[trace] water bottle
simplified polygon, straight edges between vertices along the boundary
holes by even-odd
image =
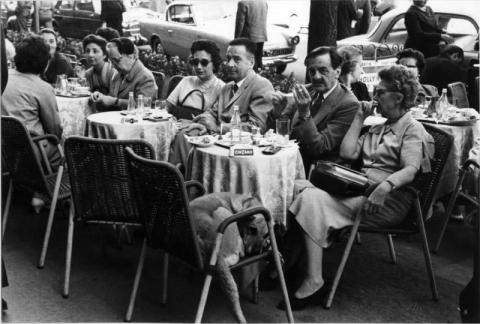
[[[447,90],[448,89],[444,88],[442,89],[442,93],[437,103],[436,108],[437,115],[439,120],[441,120],[445,117],[448,110],[449,104],[447,96]]]
[[[231,119],[231,132],[232,142],[241,142],[241,120],[240,116],[239,107],[238,105],[234,105],[233,108],[233,115]]]
[[[137,100],[137,114],[139,119],[143,118],[144,114],[144,99],[142,94],[139,94]]]
[[[135,113],[135,108],[136,104],[134,98],[134,93],[132,90],[130,93],[129,91],[129,96],[127,110],[127,114],[130,115],[134,115]]]

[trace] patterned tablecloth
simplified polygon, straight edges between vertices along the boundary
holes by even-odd
[[[157,160],[167,161],[169,156],[171,142],[178,130],[175,122],[171,119],[166,121],[154,122],[142,120],[135,123],[121,122],[125,118],[117,110],[112,112],[104,112],[90,115],[87,119],[86,130],[86,136],[107,139],[143,139],[150,143],[154,148]]]
[[[191,172],[191,179],[199,180],[205,187],[208,193],[219,192],[228,192],[246,194],[257,197],[267,209],[269,209],[275,222],[286,223],[286,212],[293,199],[294,179],[305,179],[304,167],[297,145],[286,148],[273,155],[263,155],[258,147],[254,147],[254,156],[234,157],[229,157],[229,150],[215,145],[207,148],[197,148],[192,151],[192,163],[189,167]]]
[[[60,117],[63,128],[63,137],[65,138],[74,135],[79,135],[83,136],[85,131],[85,125],[87,116],[95,112],[93,106],[89,104],[89,97],[82,97],[72,98],[66,97],[56,96],[56,99]]]

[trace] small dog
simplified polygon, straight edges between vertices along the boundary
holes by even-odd
[[[222,289],[230,301],[233,311],[237,319],[241,323],[245,323],[246,321],[240,306],[238,288],[229,267],[237,263],[242,256],[260,253],[265,245],[265,237],[268,232],[268,228],[266,223],[261,215],[255,215],[247,221],[239,221],[236,226],[233,224],[229,226],[225,230],[216,265],[216,274],[219,280]],[[209,263],[217,234],[217,229],[221,222],[234,214],[252,207],[262,206],[259,201],[255,198],[244,195],[225,193],[214,193],[197,198],[192,201],[189,206],[191,213],[195,220],[200,248],[205,264]]]

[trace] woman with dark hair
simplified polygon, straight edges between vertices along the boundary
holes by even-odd
[[[362,136],[361,131],[365,118],[372,113],[372,104],[363,102],[342,142],[340,149],[340,157],[349,160],[362,159],[363,165],[362,171],[368,179],[369,183],[376,186],[368,197],[362,196],[345,197],[333,195],[314,186],[306,180],[297,181],[295,186],[296,196],[288,211],[294,216],[285,245],[289,247],[285,256],[288,264],[294,265],[299,262],[290,256],[305,248],[306,264],[304,277],[291,299],[292,309],[300,309],[311,303],[317,302],[317,293],[324,284],[322,264],[323,251],[331,242],[331,231],[352,225],[357,212],[363,209],[362,224],[379,227],[393,226],[402,222],[410,209],[413,199],[412,194],[402,188],[412,181],[419,170],[430,172],[430,159],[433,155],[434,147],[434,140],[426,131],[420,122],[416,121],[409,112],[409,108],[415,105],[418,84],[413,73],[403,66],[394,65],[379,72],[380,81],[373,98],[378,104],[377,110],[387,121],[383,124],[373,126]]]
[[[15,16],[8,19],[6,29],[11,30],[15,32],[25,33],[30,31],[32,24],[31,11],[33,3],[32,1],[18,1],[17,5],[15,9]]]
[[[85,77],[89,85],[91,92],[98,91],[103,94],[108,94],[112,83],[113,76],[117,73],[112,64],[108,61],[106,48],[107,42],[104,38],[93,34],[90,34],[85,37],[82,42],[84,50],[84,54],[87,58],[88,62],[91,67],[85,71]]]
[[[342,66],[339,78],[339,82],[343,84],[349,89],[350,89],[359,101],[370,101],[371,99],[366,84],[360,81],[361,74],[364,72],[361,65],[363,60],[362,52],[359,48],[352,46],[344,46],[339,48],[338,47],[338,52],[343,58],[344,62]]]
[[[57,40],[55,32],[51,29],[45,28],[39,31],[39,35],[43,38],[45,43],[49,46],[50,60],[49,60],[47,68],[41,77],[50,84],[55,84],[57,76],[58,75],[64,74],[68,77],[75,77],[74,71],[70,62],[65,56],[57,51]]]
[[[15,62],[16,70],[10,73],[8,83],[2,95],[2,103],[1,107],[2,115],[17,117],[33,135],[39,135],[52,134],[61,139],[62,133],[62,128],[55,96],[54,89],[47,83],[40,78],[48,63],[50,58],[50,51],[42,37],[36,36],[28,36],[17,45],[16,50]],[[46,140],[39,142],[44,147],[48,158],[53,168],[57,168],[61,160],[55,145]],[[34,197],[31,204],[35,207],[43,205],[43,201]]]
[[[204,99],[205,104],[203,108],[211,108],[217,100],[224,82],[216,77],[214,73],[217,72],[222,61],[219,48],[215,43],[209,40],[202,39],[194,42],[191,47],[191,57],[188,63],[194,68],[195,76],[190,76],[184,77],[171,93],[167,99],[167,104],[171,107],[179,104],[184,101],[184,105],[195,108],[202,109],[202,94]],[[185,98],[193,89],[198,89],[202,93],[195,92]]]
[[[418,83],[418,94],[416,100],[416,104],[423,104],[427,96],[432,97],[438,96],[438,91],[436,87],[432,85],[420,83],[420,76],[424,70],[425,66],[425,61],[424,56],[419,50],[408,48],[396,54],[397,61],[396,62],[397,65],[402,65],[406,67],[411,70],[415,77]]]
[[[450,36],[446,34],[446,31],[442,30],[438,24],[435,14],[431,8],[426,5],[427,0],[413,0],[413,3],[405,14],[405,24],[407,31],[407,37],[404,48],[413,48],[423,53],[425,58],[435,56],[439,54],[440,46],[441,43],[450,43],[454,40]]]

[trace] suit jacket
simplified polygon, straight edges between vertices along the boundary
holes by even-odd
[[[155,100],[157,92],[157,87],[152,73],[137,59],[129,73],[124,76],[117,72],[113,77],[112,84],[109,90],[109,95],[121,99],[129,99],[129,91],[133,91],[136,99],[140,93],[144,96],[148,96]]]
[[[420,74],[420,82],[432,85],[437,87],[439,93],[441,93],[442,89],[447,87],[449,83],[457,82],[458,81],[465,82],[461,68],[456,64],[447,58],[439,56],[435,56],[425,60],[425,67],[423,73]]]
[[[439,27],[433,11],[428,5],[425,13],[417,7],[412,5],[405,14],[405,24],[408,34],[405,44],[405,48],[412,48],[418,50],[423,53],[426,58],[438,55],[439,51],[438,43],[441,39],[442,35],[441,36],[442,31]]]
[[[236,18],[235,34],[235,38],[241,37],[245,37],[256,43],[259,43],[267,41],[267,29],[266,25],[268,6],[266,0],[242,0],[238,2]]]
[[[241,120],[247,123],[251,126],[256,126],[260,128],[262,133],[266,131],[267,121],[267,116],[269,112],[273,108],[271,100],[271,94],[274,90],[270,81],[258,75],[252,69],[247,76],[233,97],[230,100],[230,96],[234,82],[229,82],[223,86],[216,104],[204,113],[196,117],[194,121],[204,124],[210,131],[218,132],[220,123],[222,122],[229,122],[233,113],[232,105],[238,105],[240,110]]]
[[[340,40],[349,37],[353,35],[354,31],[351,26],[352,20],[356,20],[357,18],[355,6],[353,0],[341,0],[338,2],[337,21],[337,40]]]
[[[365,34],[368,32],[371,21],[371,4],[370,0],[355,0],[355,5],[357,12],[357,17],[358,19],[355,28],[355,34],[357,35],[361,34]],[[359,14],[359,10],[363,11],[361,15]]]
[[[320,105],[316,113],[308,120],[304,121],[298,120],[298,111],[293,115],[291,137],[298,140],[300,144],[300,151],[304,160],[304,164],[307,170],[310,163],[315,160],[322,159],[334,160],[338,159],[338,150],[342,140],[349,128],[359,107],[359,102],[353,94],[343,85],[339,83],[336,87]]]

